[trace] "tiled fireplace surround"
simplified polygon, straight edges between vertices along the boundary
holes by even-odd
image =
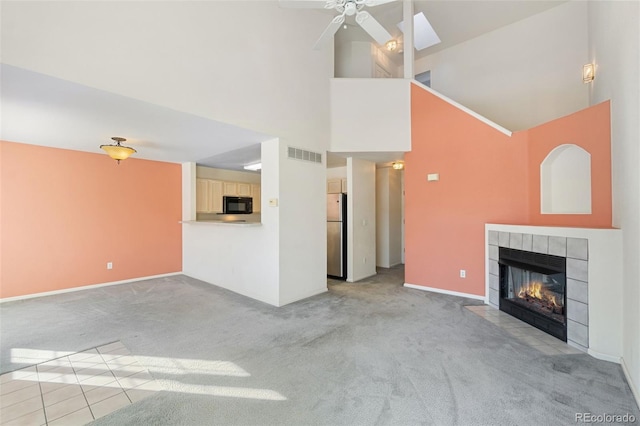
[[[584,238],[571,238],[556,236],[538,235],[497,231],[489,231],[488,236],[489,270],[489,304],[495,308],[499,308],[499,247],[505,247],[530,252],[548,254],[562,257],[566,257],[566,271],[567,285],[566,289],[567,303],[566,307],[567,317],[567,339],[569,344],[586,352],[589,346],[588,283],[588,240]]]
[[[499,302],[499,248],[504,247],[531,252],[555,255],[567,258],[566,268],[567,284],[567,335],[569,344],[598,358],[620,363],[621,350],[622,308],[622,266],[621,255],[622,247],[620,230],[614,229],[574,228],[491,224],[485,224],[485,248],[486,274],[485,303],[497,309]]]

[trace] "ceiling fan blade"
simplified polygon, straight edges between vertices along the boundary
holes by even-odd
[[[392,37],[388,31],[366,11],[361,11],[356,14],[356,21],[378,44],[383,45],[392,38]]]
[[[370,7],[372,7],[388,3],[396,1],[397,0],[364,0],[364,5]]]
[[[334,35],[338,30],[345,20],[344,14],[337,16],[333,18],[331,22],[326,28],[314,46],[314,50],[320,50]]]
[[[327,0],[279,0],[279,5],[284,8],[299,9],[324,9],[327,4]]]

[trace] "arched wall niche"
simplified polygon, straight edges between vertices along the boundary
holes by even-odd
[[[574,144],[563,144],[552,150],[546,157],[540,165],[541,185],[541,214],[592,214],[591,181],[591,154],[582,148]]]

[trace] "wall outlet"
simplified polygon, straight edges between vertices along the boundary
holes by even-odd
[[[460,272],[460,278],[466,278],[466,270],[461,269]]]
[[[107,262],[107,269],[109,270],[113,269],[113,263],[111,262]]]

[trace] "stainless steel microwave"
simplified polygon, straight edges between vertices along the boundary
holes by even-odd
[[[228,214],[250,214],[254,212],[252,206],[253,202],[251,197],[245,197],[223,196],[223,213]]]

